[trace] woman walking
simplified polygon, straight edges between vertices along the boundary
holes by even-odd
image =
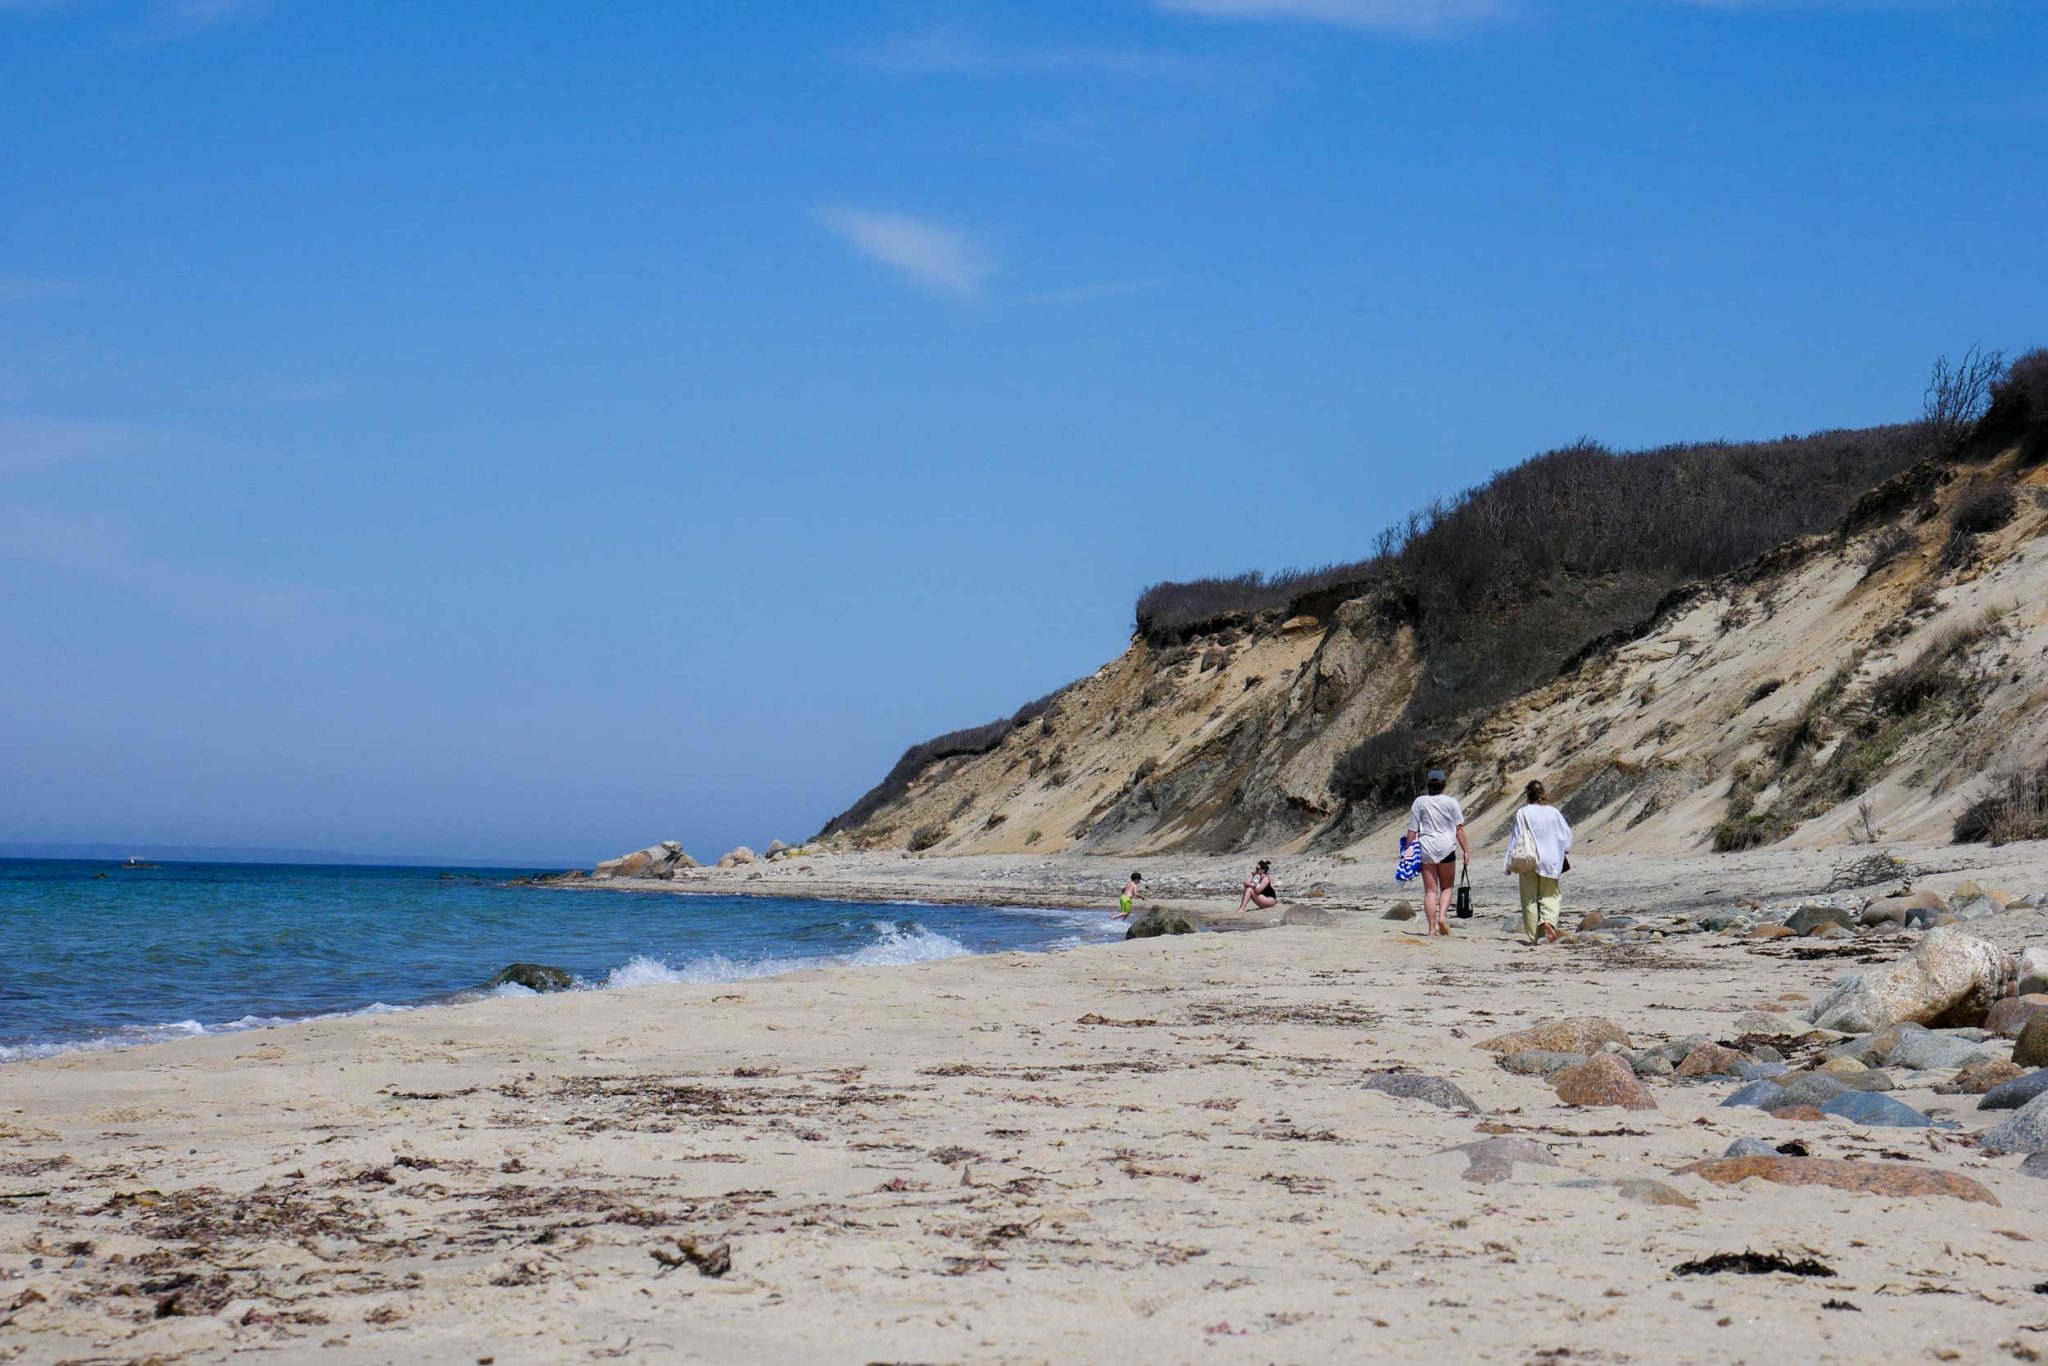
[[[1548,802],[1544,783],[1533,779],[1525,789],[1526,804],[1516,813],[1504,871],[1519,875],[1522,920],[1531,945],[1559,940],[1558,922],[1561,912],[1561,874],[1569,868],[1568,854],[1573,844],[1573,832],[1564,815]]]
[[[1412,805],[1407,837],[1420,843],[1422,851],[1421,873],[1424,885],[1424,906],[1429,936],[1450,934],[1446,914],[1452,901],[1457,878],[1457,856],[1461,851],[1469,865],[1470,857],[1462,807],[1456,798],[1446,795],[1447,775],[1437,768],[1426,775],[1426,794],[1417,797]]]

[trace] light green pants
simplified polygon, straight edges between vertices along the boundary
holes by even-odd
[[[1561,885],[1557,878],[1543,877],[1535,873],[1519,874],[1521,913],[1526,932],[1532,939],[1537,935],[1540,924],[1558,925],[1561,908]]]

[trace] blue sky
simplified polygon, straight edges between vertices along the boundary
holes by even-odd
[[[1091,0],[1062,3],[341,4],[336,0],[0,0],[0,839],[245,844],[580,862],[672,836],[700,855],[810,833],[921,737],[1002,714],[1123,649],[1135,592],[1153,579],[1350,559],[1406,508],[1581,434],[1619,445],[1777,434],[1910,416],[1936,353],[2047,343],[2046,5],[2011,0]]]

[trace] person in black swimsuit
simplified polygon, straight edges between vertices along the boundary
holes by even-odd
[[[1258,863],[1253,874],[1246,879],[1238,911],[1243,914],[1253,906],[1269,909],[1278,903],[1278,889],[1271,879],[1269,861],[1261,859]]]

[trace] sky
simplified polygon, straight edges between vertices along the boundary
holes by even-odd
[[[0,841],[288,846],[566,866],[674,837],[699,856],[811,835],[920,738],[992,718],[1103,664],[1127,645],[1135,594],[1155,580],[1355,559],[1402,512],[1584,435],[1624,448],[1911,418],[1937,354],[2048,344],[2048,99],[2038,79],[2048,8],[2032,0],[886,0],[869,3],[384,3],[332,0],[0,0]]]

